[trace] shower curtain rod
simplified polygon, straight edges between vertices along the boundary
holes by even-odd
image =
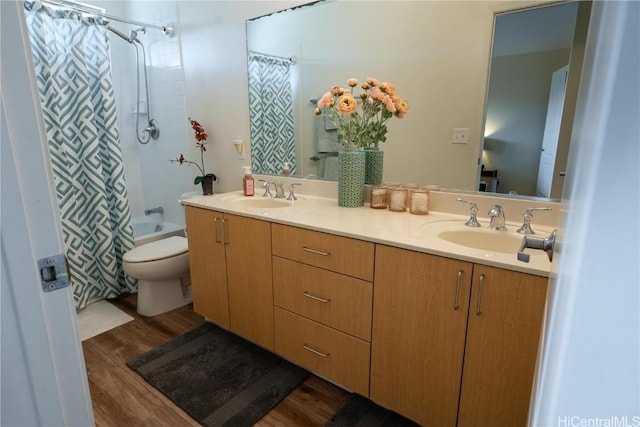
[[[103,17],[107,19],[116,21],[137,26],[160,29],[167,35],[172,36],[173,34],[173,28],[171,24],[161,25],[152,24],[128,19],[108,14],[104,12],[100,9],[63,0],[40,0],[40,2],[71,9],[79,12],[86,13]]]
[[[266,58],[276,59],[290,62],[291,64],[295,64],[296,62],[296,58],[294,57],[283,57],[272,55],[262,53],[253,51],[248,51],[249,54]]]

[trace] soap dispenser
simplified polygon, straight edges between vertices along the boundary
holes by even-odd
[[[251,167],[249,166],[244,166],[245,172],[243,179],[243,192],[245,196],[254,196],[255,192],[254,181],[254,179],[251,174]]]
[[[284,162],[282,172],[284,176],[289,176],[290,172],[289,164],[288,162]]]

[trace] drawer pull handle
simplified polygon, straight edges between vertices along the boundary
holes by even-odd
[[[228,237],[228,230],[227,219],[224,219],[223,217],[222,221],[223,241],[224,244],[227,245],[229,244]]]
[[[307,291],[303,291],[303,296],[323,303],[328,303],[332,300],[328,299],[324,299],[313,295],[308,293]]]
[[[481,303],[482,289],[485,276],[484,274],[481,274],[479,280],[478,292],[477,299],[476,314],[478,317],[481,313]]]
[[[305,343],[303,346],[304,349],[313,353],[324,358],[328,357],[329,355],[329,353],[323,353],[314,349],[310,347]]]
[[[454,305],[454,310],[458,310],[459,308],[459,298],[460,292],[461,280],[463,272],[461,269],[457,274],[456,287],[456,291]]]
[[[315,254],[324,256],[328,256],[332,253],[328,252],[325,252],[312,249],[305,246],[304,247],[303,245],[302,250]]]
[[[214,218],[214,233],[215,243],[221,243],[221,241],[219,237],[218,228],[218,224],[219,218],[215,217],[217,218]]]

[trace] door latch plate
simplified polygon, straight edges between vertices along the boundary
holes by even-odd
[[[40,274],[43,291],[49,292],[67,287],[70,284],[68,274],[66,259],[62,253],[54,256],[43,258],[38,261],[38,267]]]

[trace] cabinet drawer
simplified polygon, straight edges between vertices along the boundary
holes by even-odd
[[[275,332],[275,351],[284,357],[361,395],[368,396],[369,390],[370,344],[366,342],[274,306]]]
[[[304,229],[276,224],[272,224],[272,246],[273,254],[279,256],[307,264],[337,272],[369,281],[373,281],[374,244],[362,241]]]
[[[372,289],[372,284],[369,282],[278,257],[273,257],[274,299],[274,304],[285,309],[360,338],[367,341],[371,339]]]

